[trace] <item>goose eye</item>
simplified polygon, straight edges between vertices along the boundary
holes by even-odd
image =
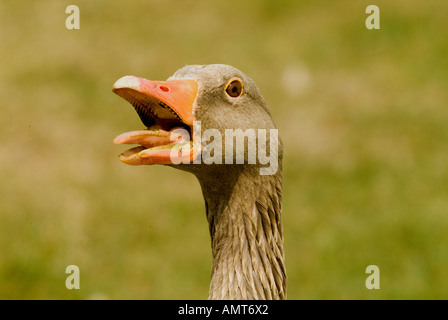
[[[234,79],[236,80],[233,80],[227,85],[226,90],[227,94],[231,97],[235,98],[241,96],[243,89],[243,85],[240,80]]]

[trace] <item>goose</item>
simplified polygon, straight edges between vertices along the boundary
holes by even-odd
[[[197,177],[202,190],[211,240],[212,257],[211,278],[208,299],[230,299],[257,300],[286,299],[286,274],[282,220],[282,166],[283,148],[280,138],[267,132],[275,132],[276,128],[267,105],[254,81],[235,67],[222,64],[205,65],[187,65],[181,68],[165,81],[153,81],[134,76],[125,76],[114,82],[113,92],[126,100],[134,107],[146,129],[132,131],[121,134],[114,139],[114,144],[134,144],[139,145],[120,154],[119,159],[130,166],[162,164],[192,173]],[[251,129],[266,133],[266,140],[261,139],[261,135],[253,135],[258,142],[255,147],[266,147],[277,160],[277,169],[267,174],[260,171],[266,167],[266,160],[245,161],[253,152],[253,145],[249,146]],[[224,149],[233,138],[238,139],[238,134],[228,140],[225,134],[232,131],[240,134],[245,142],[242,150],[235,144],[231,153]],[[276,149],[267,147],[277,145]]]

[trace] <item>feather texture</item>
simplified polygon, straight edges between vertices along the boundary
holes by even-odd
[[[220,197],[216,197],[213,188],[203,188],[212,242],[213,261],[212,268],[212,276],[209,294],[209,299],[286,299],[286,274],[283,245],[283,233],[281,221],[281,198],[282,182],[281,171],[272,176],[262,176],[252,170],[242,170],[230,193],[222,192]],[[223,201],[223,195],[230,197]],[[217,198],[220,203],[214,203]]]

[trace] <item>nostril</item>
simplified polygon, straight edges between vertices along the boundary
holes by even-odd
[[[164,85],[160,86],[160,89],[165,92],[169,92],[170,90],[170,88],[166,86],[162,86]]]

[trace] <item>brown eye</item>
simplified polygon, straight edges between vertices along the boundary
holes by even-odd
[[[234,80],[233,80],[227,85],[226,90],[227,94],[231,97],[235,98],[241,96],[243,89],[243,85],[240,80],[236,79]]]

